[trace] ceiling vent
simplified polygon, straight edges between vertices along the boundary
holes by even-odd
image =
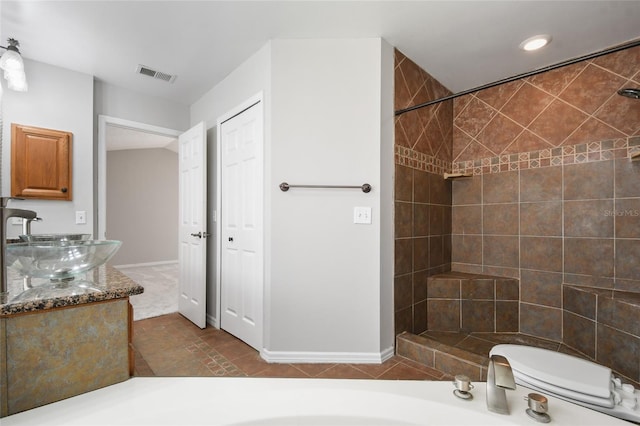
[[[137,70],[136,68],[136,73],[171,83],[173,83],[177,76],[157,71],[143,65],[138,65]]]

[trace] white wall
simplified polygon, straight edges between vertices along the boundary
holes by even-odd
[[[265,335],[263,355],[273,361],[305,360],[312,361],[374,361],[392,353],[393,341],[393,242],[392,231],[393,115],[392,104],[393,60],[391,47],[379,39],[353,40],[273,40],[191,107],[191,123],[206,120],[210,129],[218,117],[260,91],[265,95]],[[277,186],[282,180],[291,183],[358,185],[368,182],[374,189],[369,195],[357,190],[311,190],[293,189],[284,194]],[[353,225],[354,206],[370,206],[373,213],[373,225]],[[210,256],[209,266],[216,259]]]
[[[146,149],[118,150],[107,152],[107,239],[121,240],[123,244],[110,263],[116,265],[124,265],[178,261],[178,200],[178,153],[162,148]]]
[[[269,103],[270,71],[270,43],[267,43],[263,48],[246,60],[243,64],[191,106],[191,126],[203,120],[207,127],[208,199],[208,216],[207,231],[215,237],[216,224],[213,220],[213,212],[215,208],[216,192],[216,120],[222,115],[261,91],[264,93],[265,105]],[[219,318],[217,307],[215,280],[216,274],[216,256],[215,238],[208,238],[207,246],[207,321],[213,324],[218,324]],[[268,154],[269,139],[268,126],[268,108],[265,108],[265,158]]]
[[[270,171],[271,215],[271,236],[268,247],[272,268],[269,284],[270,301],[266,309],[272,323],[268,332],[267,351],[275,359],[296,356],[313,358],[324,353],[339,359],[372,360],[381,353],[381,305],[388,302],[381,300],[381,156],[381,39],[342,40],[277,40],[272,42],[272,138]],[[296,184],[359,185],[366,182],[374,187],[368,195],[359,190],[299,189],[281,192],[276,185],[283,181]],[[354,206],[372,207],[372,225],[353,224]]]
[[[10,196],[10,163],[11,123],[68,131],[73,133],[73,178],[73,201],[34,200],[10,201],[10,206],[35,210],[44,221],[32,224],[32,232],[37,233],[58,233],[62,232],[85,233],[93,233],[94,208],[93,189],[94,174],[93,168],[93,76],[25,59],[25,70],[29,87],[28,92],[17,92],[4,89],[3,105],[2,184],[2,196]],[[87,225],[75,225],[75,211],[87,211]],[[21,233],[21,227],[9,225],[9,235],[14,237]]]
[[[95,105],[96,115],[104,115],[176,130],[187,130],[189,126],[189,106],[167,100],[138,93],[102,82],[95,81]]]

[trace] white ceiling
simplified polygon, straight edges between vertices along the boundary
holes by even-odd
[[[640,1],[278,1],[25,1],[1,0],[0,38],[14,37],[20,41],[22,54],[27,58],[94,75],[97,79],[128,89],[190,105],[272,38],[337,38],[382,37],[399,49],[451,90],[457,92],[640,38]],[[526,53],[518,49],[518,44],[529,36],[542,33],[552,34],[552,44],[537,53]],[[178,77],[173,84],[135,74],[138,63]]]

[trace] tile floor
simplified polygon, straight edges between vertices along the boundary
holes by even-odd
[[[179,314],[175,313],[134,322],[133,344],[136,356],[135,369],[135,376],[209,376],[232,377],[242,376],[253,377],[314,378],[331,378],[409,380],[450,380],[451,376],[402,357],[395,356],[381,364],[311,364],[307,363],[285,364],[268,363],[261,358],[256,350],[226,332],[209,326],[202,331]]]

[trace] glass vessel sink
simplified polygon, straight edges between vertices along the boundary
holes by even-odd
[[[25,277],[40,278],[47,278],[53,281],[69,281],[74,279],[76,275],[89,271],[107,262],[117,251],[123,243],[115,240],[97,240],[75,241],[61,240],[59,241],[30,242],[10,244],[6,245],[6,256],[7,266],[13,269]]]
[[[39,234],[19,235],[20,240],[26,242],[37,242],[60,241],[85,241],[91,239],[91,234],[66,234],[62,233],[60,234]]]

